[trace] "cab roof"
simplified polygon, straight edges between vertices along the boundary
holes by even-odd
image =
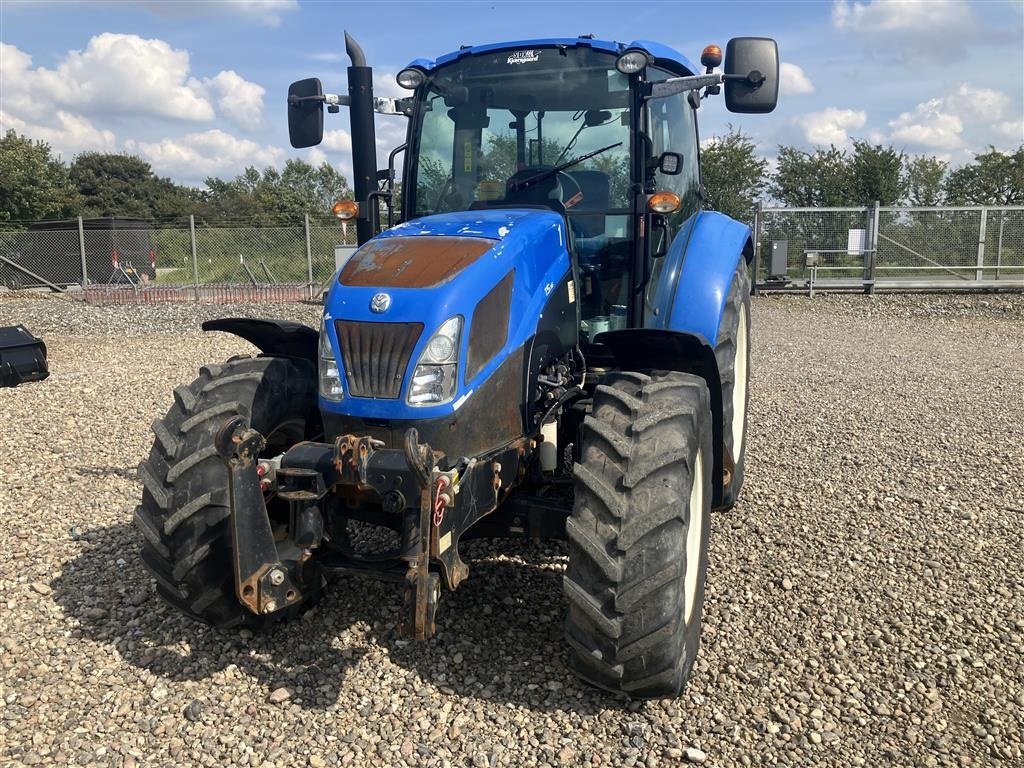
[[[642,49],[652,56],[655,64],[677,75],[699,74],[699,70],[693,62],[672,48],[656,42],[644,40],[636,40],[627,44],[613,41],[595,39],[587,37],[575,38],[549,38],[512,41],[471,46],[466,46],[432,60],[422,58],[412,61],[409,66],[420,68],[427,72],[465,56],[509,49],[509,50],[559,46],[574,47],[586,47],[616,55],[628,49]]]

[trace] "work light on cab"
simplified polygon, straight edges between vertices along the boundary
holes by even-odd
[[[425,76],[422,70],[415,68],[408,68],[399,72],[396,78],[398,85],[403,88],[409,90],[414,90],[424,82]]]
[[[648,62],[648,55],[645,51],[638,49],[630,49],[622,53],[616,61],[615,65],[617,70],[624,74],[630,75],[639,72],[647,66]]]

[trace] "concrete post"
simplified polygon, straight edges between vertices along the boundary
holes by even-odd
[[[880,202],[876,200],[873,204],[871,211],[871,216],[870,229],[867,246],[869,250],[868,257],[867,283],[865,293],[873,295],[875,290],[878,244],[879,238]]]
[[[88,282],[87,273],[87,263],[83,221],[82,217],[78,215],[78,231],[81,261],[82,279],[82,286],[83,292],[87,287]]]
[[[986,230],[988,207],[983,207],[981,211],[976,269],[976,280],[981,281],[984,276],[984,266],[985,250]]]
[[[753,256],[752,295],[757,295],[760,266],[760,246],[761,234],[763,202],[759,200],[756,206],[753,225]]]
[[[198,261],[197,256],[197,247],[195,229],[194,215],[190,215],[190,234],[193,270],[194,284],[195,300],[198,302],[200,298],[199,291]]]
[[[309,298],[313,300],[313,271],[310,232],[310,228],[308,212],[304,216],[305,243],[307,263],[307,271]]]

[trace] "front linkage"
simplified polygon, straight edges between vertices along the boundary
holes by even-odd
[[[293,446],[276,462],[258,460],[266,440],[237,416],[221,427],[215,446],[227,465],[236,593],[240,602],[255,614],[271,614],[303,601],[303,590],[312,590],[319,573],[357,575],[404,583],[405,617],[398,631],[407,638],[426,639],[435,634],[435,616],[441,585],[453,590],[468,577],[468,567],[458,554],[458,543],[464,531],[494,510],[519,478],[528,441],[519,440],[483,456],[448,463],[446,455],[419,441],[416,429],[406,430],[403,449],[387,449],[382,442],[368,436],[342,435],[333,444],[305,442]],[[381,514],[360,518],[398,530],[400,537],[398,548],[368,556],[353,551],[344,536],[331,537],[331,517],[342,523],[352,511],[345,508],[342,492],[373,492],[380,500]],[[289,507],[288,537],[275,539],[264,495],[271,488]]]

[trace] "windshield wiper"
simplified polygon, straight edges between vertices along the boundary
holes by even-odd
[[[597,155],[616,147],[620,146],[624,143],[620,141],[583,155],[579,156],[560,165],[539,173],[524,180],[514,183],[511,188],[514,192],[550,177]]]

